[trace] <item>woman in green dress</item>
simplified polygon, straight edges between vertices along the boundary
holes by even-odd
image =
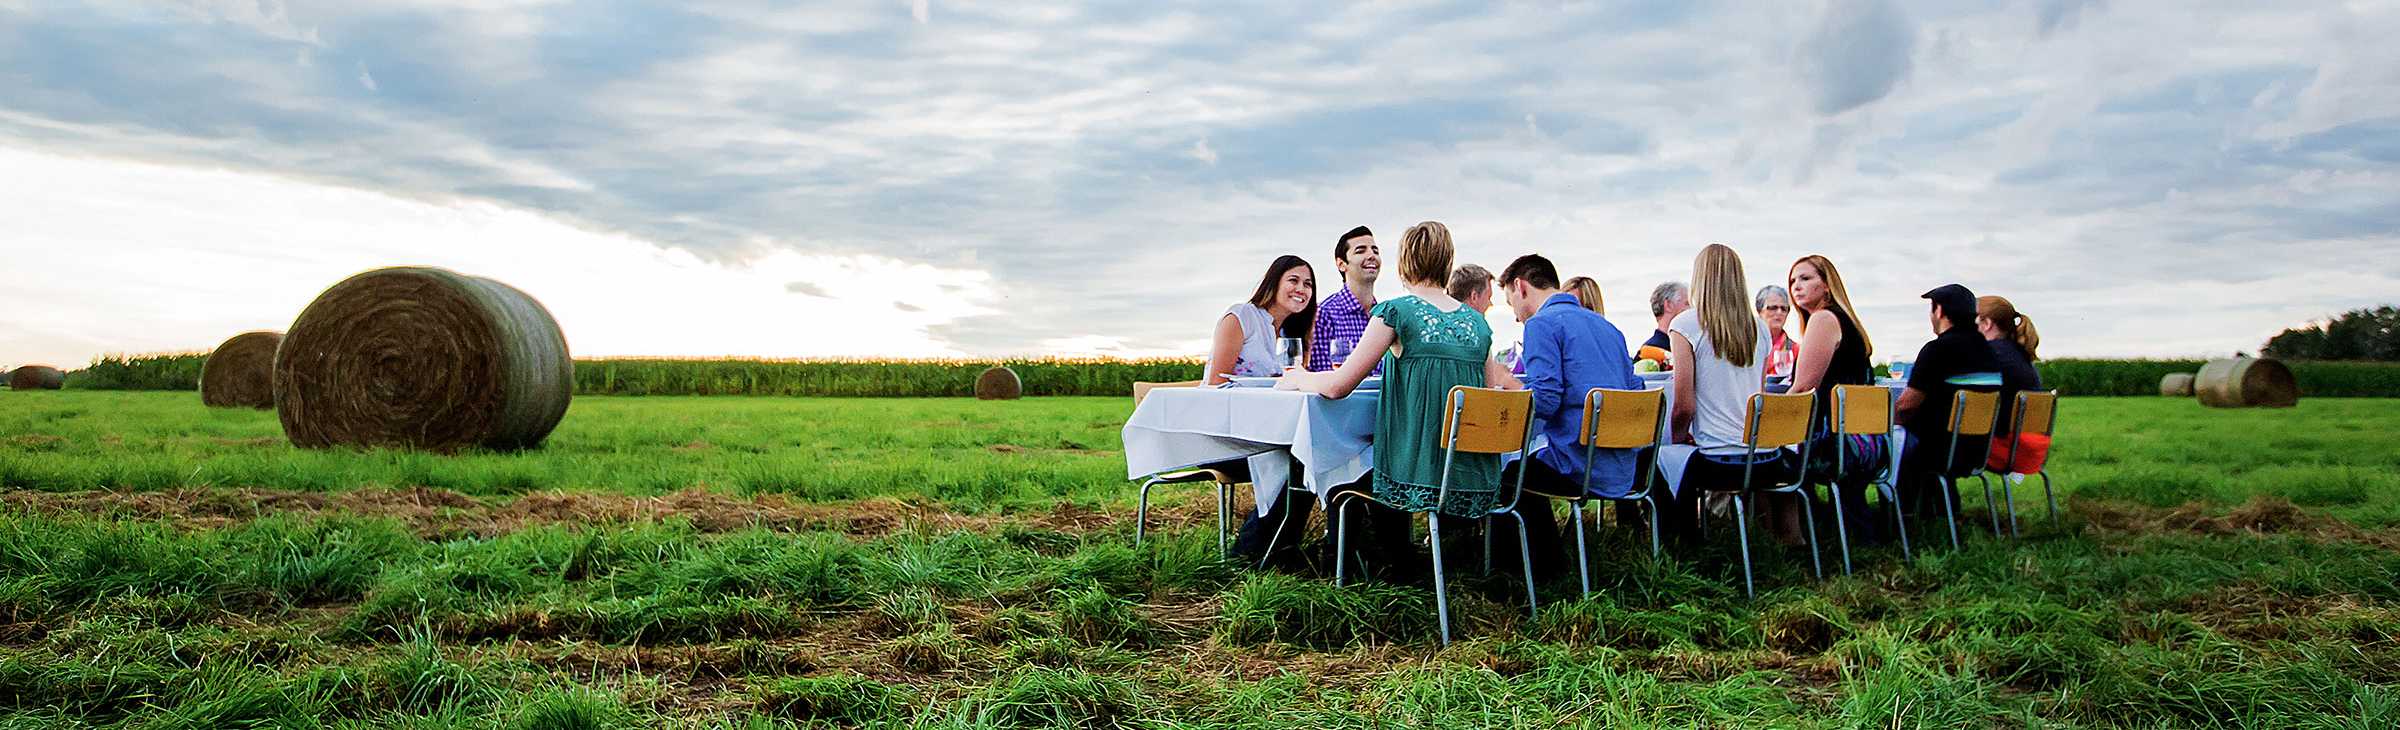
[[[1278,389],[1308,391],[1333,400],[1347,397],[1387,355],[1376,424],[1373,488],[1376,499],[1409,512],[1438,512],[1450,517],[1481,518],[1498,504],[1501,464],[1496,455],[1460,453],[1452,464],[1446,499],[1441,494],[1445,453],[1440,440],[1448,394],[1452,387],[1517,387],[1506,367],[1490,357],[1492,330],[1482,314],[1450,297],[1445,290],[1455,251],[1449,232],[1442,223],[1427,221],[1410,228],[1401,241],[1400,273],[1407,295],[1377,303],[1357,347],[1336,370],[1321,372],[1290,371],[1278,381]],[[1408,554],[1406,515],[1382,514],[1373,521],[1380,553],[1387,557]]]

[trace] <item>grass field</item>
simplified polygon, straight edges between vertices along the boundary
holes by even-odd
[[[1507,725],[1841,727],[2400,727],[2400,402],[2314,399],[2291,411],[2205,411],[2182,399],[2070,399],[2053,463],[2070,510],[2060,527],[2043,524],[2038,494],[2018,494],[2030,531],[2022,542],[1974,538],[1963,551],[1861,551],[1858,576],[1808,581],[1804,556],[1763,549],[1762,596],[1744,601],[1727,544],[1657,563],[1628,531],[1608,529],[1594,598],[1546,585],[1541,615],[1526,617],[1517,588],[1500,577],[1453,587],[1466,641],[1439,650],[1426,590],[1241,570],[1215,560],[1205,503],[1170,494],[1163,540],[1135,550],[1117,431],[1131,403],[1122,397],[1017,401],[583,397],[542,451],[458,456],[297,451],[284,446],[271,413],[202,410],[191,393],[0,392],[0,727],[761,727],[887,725],[910,727],[1474,727]]]

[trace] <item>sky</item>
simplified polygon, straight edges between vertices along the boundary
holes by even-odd
[[[283,328],[314,295],[352,272],[425,263],[510,282],[549,306],[578,356],[973,357],[1012,355],[1198,355],[1224,307],[1247,296],[1276,254],[1306,257],[1330,295],[1334,236],[1356,224],[1374,227],[1389,259],[1411,223],[1446,222],[1465,261],[1495,270],[1532,251],[1602,283],[1611,319],[1636,340],[1650,330],[1646,296],[1657,282],[1686,278],[1700,246],[1722,241],[1742,254],[1752,288],[1778,282],[1801,254],[1831,256],[1879,344],[1929,337],[1920,292],[1947,281],[2008,297],[2040,326],[2043,356],[2204,356],[2254,350],[2279,329],[2400,297],[2400,2],[2090,0],[1705,2],[1053,3],[472,0],[0,0],[0,364],[81,364],[100,354],[206,349],[238,331]],[[1491,316],[1503,344],[1517,331],[1503,304]],[[1394,265],[1378,291],[1400,293]]]

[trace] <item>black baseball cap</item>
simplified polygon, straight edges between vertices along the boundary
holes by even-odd
[[[1976,315],[1976,295],[1970,290],[1962,285],[1953,283],[1940,286],[1923,294],[1922,298],[1932,301],[1942,312],[1945,318],[1955,326],[1973,326]]]

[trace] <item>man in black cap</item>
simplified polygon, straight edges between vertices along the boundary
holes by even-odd
[[[1936,337],[1922,347],[1907,374],[1907,384],[1896,405],[1896,421],[1905,428],[1907,440],[1901,459],[1900,487],[1913,514],[1926,515],[1925,508],[1934,505],[1925,498],[1944,485],[1936,477],[1945,465],[1951,443],[1949,422],[1954,395],[1961,390],[1996,390],[2001,386],[2000,364],[1976,327],[1976,296],[1967,288],[1957,284],[1945,284],[1921,295],[1930,302],[1929,320]],[[1988,444],[1985,438],[1971,438],[1959,442],[1959,465],[1961,469],[1981,462]]]

